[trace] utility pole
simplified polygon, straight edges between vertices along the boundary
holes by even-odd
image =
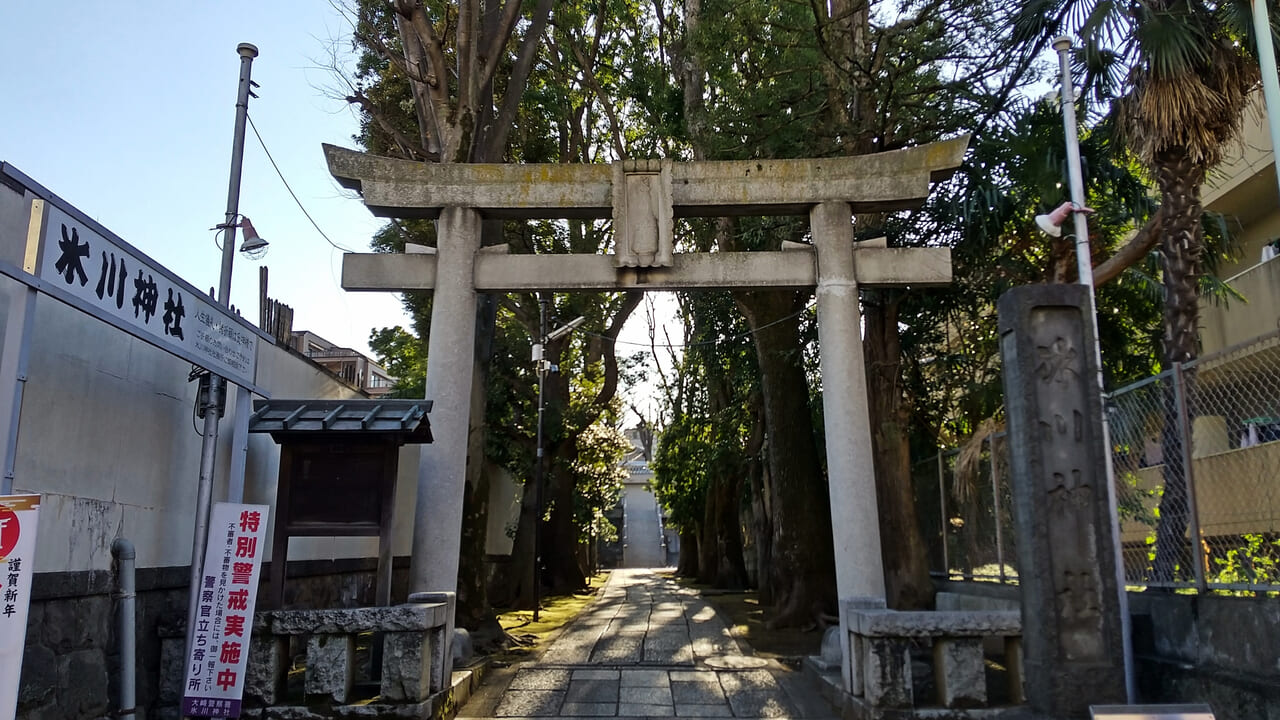
[[[1075,93],[1070,64],[1069,54],[1072,43],[1070,36],[1059,36],[1053,42],[1053,47],[1059,56],[1061,76],[1061,104],[1063,115],[1073,219],[1076,238],[1075,247],[1079,282],[1088,289],[1097,368],[1096,387],[1104,413],[1100,420],[1103,439],[1108,505],[1115,548],[1115,562],[1122,630],[1126,694],[1130,703],[1136,702],[1136,690],[1129,610],[1119,530],[1118,504],[1114,476],[1114,471],[1098,330],[1097,307],[1090,247],[1087,228],[1086,209],[1075,107]]]
[[[548,299],[544,296],[539,300],[540,312],[539,340],[535,357],[538,380],[536,444],[536,455],[534,475],[535,494],[534,547],[533,582],[534,601],[533,621],[538,622],[540,615],[541,587],[541,538],[543,513],[544,453],[543,425],[544,417],[544,398],[547,363],[545,356],[545,348],[547,341],[547,317]]]
[[[194,525],[186,644],[187,658],[191,654],[211,508],[221,400],[226,388],[226,379],[209,372],[207,393],[201,399],[204,416],[200,465]],[[238,210],[248,103],[252,88],[251,71],[252,62],[259,50],[250,43],[242,43],[236,48],[241,59],[229,184],[225,220],[219,227],[224,231],[219,285],[216,301],[225,307],[230,307],[230,285],[235,249],[235,238],[239,215]]]

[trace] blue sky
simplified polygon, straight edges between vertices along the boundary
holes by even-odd
[[[73,0],[66,2],[0,2],[0,98],[0,156],[198,288],[217,286],[220,256],[211,227],[223,220],[226,206],[241,42],[254,43],[261,53],[252,66],[259,99],[250,99],[250,114],[284,176],[321,229],[337,244],[361,252],[380,223],[328,175],[319,144],[326,142],[353,148],[357,121],[344,102],[325,92],[335,82],[325,67],[333,47],[347,53],[345,20],[328,2],[289,0],[180,3],[137,0],[119,3]],[[258,316],[258,266],[269,267],[269,295],[295,308],[295,329],[312,330],[337,343],[366,351],[370,328],[408,323],[395,294],[346,292],[339,289],[341,254],[318,233],[291,198],[250,129],[246,141],[240,209],[272,245],[259,262],[235,257],[231,300],[255,324]]]
[[[331,96],[335,81],[327,67],[337,49],[339,64],[351,65],[348,22],[329,3],[315,0],[224,0],[201,3],[159,2],[155,0],[35,2],[0,0],[0,99],[0,159],[10,163],[196,287],[217,287],[221,254],[209,229],[223,220],[226,205],[240,60],[235,47],[245,41],[260,49],[252,70],[259,98],[250,100],[249,112],[282,173],[318,226],[338,245],[362,253],[381,222],[328,175],[320,145],[324,142],[355,148],[356,119],[345,102]],[[410,323],[394,293],[349,293],[340,289],[341,254],[315,230],[287,191],[251,130],[247,131],[240,208],[271,246],[263,259],[254,262],[237,254],[233,267],[232,300],[247,320],[258,321],[258,266],[269,268],[269,295],[295,309],[294,330],[310,330],[335,343],[366,352],[371,328]],[[620,352],[631,354],[647,346],[643,307],[626,327]],[[658,293],[660,318],[671,319],[671,295]],[[650,406],[647,386],[632,392],[642,407]]]

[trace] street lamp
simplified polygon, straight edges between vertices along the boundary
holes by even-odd
[[[266,244],[257,234],[251,223],[238,212],[244,143],[247,123],[247,108],[252,86],[257,86],[251,79],[252,60],[258,55],[257,47],[248,43],[242,43],[236,48],[241,59],[229,184],[225,220],[218,227],[224,231],[219,284],[216,302],[225,307],[230,307],[230,285],[235,248],[236,227],[244,227],[246,252],[264,251]],[[227,382],[215,373],[209,373],[208,392],[201,395],[204,417],[199,475],[194,523],[186,646],[187,658],[191,655],[210,514],[221,401]]]
[[[533,590],[534,598],[533,620],[538,622],[540,615],[541,585],[540,571],[541,565],[541,524],[543,513],[543,489],[545,469],[543,428],[545,408],[545,381],[547,373],[558,369],[545,359],[544,350],[547,343],[557,341],[567,336],[575,329],[584,323],[587,318],[580,316],[549,333],[547,329],[547,311],[549,300],[544,296],[540,301],[540,319],[539,342],[533,345],[532,356],[538,377],[537,419],[536,434],[536,456],[534,478],[534,485],[536,514],[533,528],[534,538]]]
[[[1085,203],[1075,107],[1075,94],[1068,55],[1072,45],[1071,37],[1063,35],[1054,39],[1053,48],[1058,54],[1061,73],[1061,103],[1065,134],[1071,199],[1046,216],[1036,217],[1037,224],[1056,237],[1069,214],[1074,220],[1075,244],[1079,282],[1088,289],[1090,315],[1095,343],[1096,387],[1101,399],[1106,397],[1102,370],[1095,290],[1086,216],[1093,212]],[[1100,402],[1104,412],[1100,418],[1103,440],[1108,504],[1114,548],[1124,653],[1125,684],[1128,702],[1135,702],[1134,665],[1123,561],[1120,545],[1118,510],[1109,429],[1104,402]],[[1056,234],[1050,228],[1059,229]]]

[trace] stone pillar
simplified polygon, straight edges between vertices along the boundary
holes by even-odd
[[[1019,287],[1001,296],[998,306],[1022,605],[1024,686],[1028,702],[1036,711],[1056,717],[1088,717],[1088,705],[1126,702],[1123,640],[1116,570],[1115,540],[1109,502],[1102,416],[1088,291],[1084,286],[1057,284]]]
[[[354,676],[353,664],[355,650],[354,635],[342,633],[338,634],[314,634],[308,640],[304,681],[304,692],[309,701],[313,700],[325,703],[344,704],[350,699]]]
[[[847,607],[850,600],[859,599],[869,603],[883,603],[885,595],[871,438],[868,421],[867,387],[861,339],[861,316],[854,264],[853,235],[850,205],[842,202],[824,202],[810,212],[811,230],[817,257],[817,281],[816,294],[830,503],[840,616],[845,688],[850,691],[856,686],[852,674]]]
[[[480,246],[481,220],[478,211],[469,208],[445,207],[437,223],[437,274],[429,331],[429,350],[425,397],[433,402],[430,418],[434,443],[421,446],[415,512],[411,567],[410,591],[455,592],[459,559],[474,352],[477,298],[474,283],[475,256]]]
[[[987,702],[983,641],[982,637],[939,637],[934,640],[933,655],[938,702],[945,708],[984,707]]]
[[[272,635],[268,623],[266,628],[255,627],[249,646],[249,656],[247,664],[244,696],[255,704],[269,707],[277,704],[284,693],[286,675],[289,668],[288,647],[288,637]]]

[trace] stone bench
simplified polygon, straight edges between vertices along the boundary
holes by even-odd
[[[351,701],[357,636],[368,632],[382,635],[380,703],[420,703],[448,687],[451,668],[450,643],[453,594],[439,594],[444,602],[416,603],[386,607],[309,610],[276,610],[255,612],[244,698],[248,706],[270,707],[280,705],[291,660],[289,650],[291,637],[306,636],[304,691],[308,704],[344,705]]]
[[[915,708],[911,658],[911,648],[922,639],[932,640],[933,668],[938,695],[937,703],[947,708],[966,708],[985,707],[988,703],[985,674],[984,639],[1003,638],[1006,664],[1008,669],[1011,699],[1015,704],[1023,702],[1022,681],[1021,617],[1018,611],[899,611],[850,607],[848,611],[851,661],[851,693],[873,708]]]

